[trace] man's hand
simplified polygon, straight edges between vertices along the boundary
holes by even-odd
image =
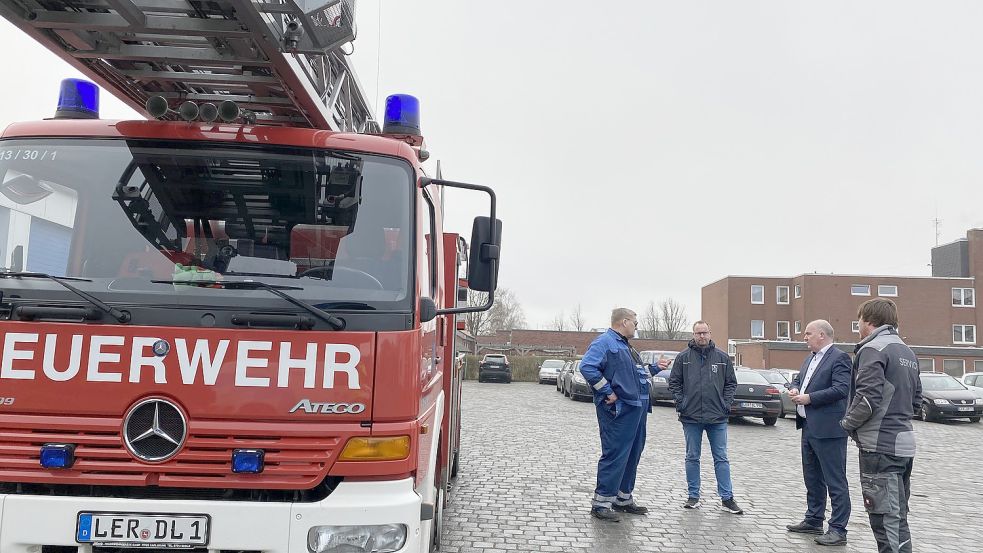
[[[795,393],[794,395],[790,394],[793,401],[795,403],[798,405],[810,405],[811,401],[809,394],[803,394]]]
[[[659,360],[657,364],[660,370],[666,370],[670,365],[670,360],[664,358]]]
[[[615,403],[617,399],[617,398],[616,394],[612,393],[606,397],[605,402],[606,404],[610,405]]]

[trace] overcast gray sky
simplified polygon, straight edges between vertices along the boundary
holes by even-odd
[[[605,326],[610,308],[623,305],[641,311],[647,302],[671,296],[685,305],[691,322],[700,316],[700,287],[729,274],[777,276],[816,271],[858,274],[929,275],[929,251],[937,239],[932,219],[941,218],[941,243],[963,237],[967,228],[983,225],[983,5],[977,1],[703,1],[651,2],[386,0],[373,0],[361,0],[354,60],[359,77],[370,98],[405,91],[421,98],[423,132],[446,177],[489,185],[497,189],[504,230],[501,284],[515,290],[532,327],[545,326],[558,313],[582,304],[590,326]],[[75,71],[5,22],[0,23],[5,85],[0,90],[0,124],[51,116],[59,81]],[[485,209],[480,197],[449,196],[450,229],[470,232],[470,219]],[[104,118],[138,116],[104,93]]]

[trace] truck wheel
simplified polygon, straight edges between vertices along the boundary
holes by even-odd
[[[777,417],[763,417],[763,421],[766,426],[774,426],[777,422]]]

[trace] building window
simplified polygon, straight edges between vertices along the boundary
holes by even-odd
[[[851,295],[860,296],[870,296],[870,285],[851,285]]]
[[[878,291],[878,296],[890,297],[894,297],[898,296],[898,287],[895,285],[878,285],[877,289]]]
[[[918,358],[918,367],[920,372],[934,372],[934,358]]]
[[[801,298],[801,285],[794,285],[794,297],[797,298]]]
[[[764,320],[751,320],[751,338],[764,339]]]
[[[776,334],[778,340],[790,340],[790,336],[789,332],[790,326],[788,321],[777,321],[777,330]]]
[[[952,305],[960,307],[975,307],[975,292],[974,288],[952,288]]]
[[[789,304],[789,286],[776,286],[776,300],[777,304]]]
[[[751,285],[751,304],[765,304],[764,295],[764,285]]]
[[[983,360],[975,360],[974,363],[974,372],[983,372]],[[981,381],[980,384],[983,384],[983,381]]]
[[[859,334],[860,330],[859,325],[859,321],[852,321],[852,332],[855,333]]]
[[[794,331],[797,335],[801,333],[801,321],[795,321],[794,324]]]
[[[975,335],[975,325],[953,325],[953,342],[956,344],[976,344]]]
[[[943,362],[943,372],[960,379],[965,373],[964,360],[960,359],[945,359]]]

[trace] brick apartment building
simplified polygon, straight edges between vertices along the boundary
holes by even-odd
[[[983,324],[983,312],[976,305],[976,281],[983,278],[983,229],[971,229],[964,238],[932,249],[932,277],[818,274],[802,274],[792,277],[727,276],[702,288],[702,318],[712,325],[715,337],[748,366],[798,368],[805,350],[802,333],[806,324],[814,319],[827,319],[833,327],[836,339],[843,349],[852,352],[852,344],[860,339],[856,315],[858,304],[873,297],[888,297],[898,304],[901,335],[923,360],[922,370],[944,371],[959,376],[968,371],[983,370],[983,341],[979,341],[977,331]]]

